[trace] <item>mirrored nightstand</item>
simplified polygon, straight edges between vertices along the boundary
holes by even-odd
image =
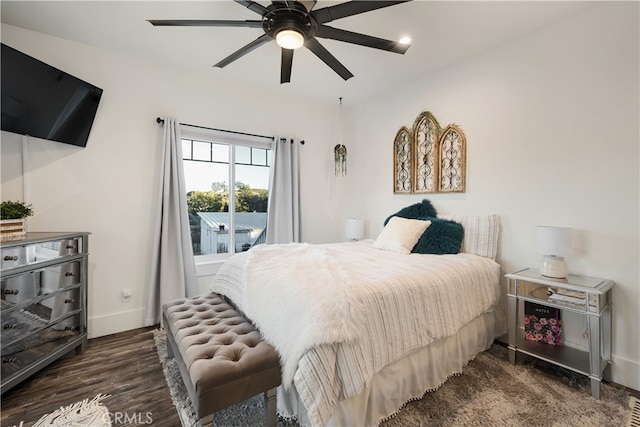
[[[508,280],[508,323],[509,359],[515,365],[517,353],[523,353],[588,376],[591,380],[591,389],[593,397],[600,398],[600,384],[611,361],[612,312],[611,293],[614,283],[610,280],[569,274],[566,279],[555,279],[543,276],[535,269],[528,268],[505,276]],[[564,322],[576,317],[572,312],[585,319],[587,327],[585,334],[588,340],[586,348],[567,345],[554,345],[544,342],[542,326],[536,324],[542,334],[527,334],[530,326],[530,317],[525,315],[525,306],[542,307],[542,311],[553,311]],[[545,318],[541,323],[545,326],[549,320]]]

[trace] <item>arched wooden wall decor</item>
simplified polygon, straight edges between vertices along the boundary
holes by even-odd
[[[412,191],[412,154],[413,146],[411,133],[407,127],[402,127],[397,133],[394,142],[394,193],[403,193],[410,194]]]
[[[438,192],[465,192],[466,167],[466,142],[465,135],[459,127],[451,123],[443,132],[439,142],[439,175]]]
[[[438,143],[440,136],[441,129],[435,117],[429,112],[422,112],[416,119],[413,126],[414,159],[413,180],[413,193],[432,193],[437,191],[438,161]]]
[[[411,194],[416,193],[465,192],[466,180],[466,138],[461,128],[454,124],[448,125],[443,131],[435,117],[429,112],[422,112],[415,120],[411,131],[403,126],[397,133],[394,140],[394,193]]]

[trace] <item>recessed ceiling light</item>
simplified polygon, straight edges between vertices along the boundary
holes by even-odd
[[[409,44],[411,42],[411,38],[408,36],[404,36],[399,39],[399,43],[404,44]]]

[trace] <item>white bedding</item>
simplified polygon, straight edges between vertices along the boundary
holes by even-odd
[[[324,245],[297,244],[261,246],[233,257],[224,264],[212,282],[211,290],[226,295],[259,326],[266,340],[279,350],[283,365],[283,384],[286,388],[292,381],[299,400],[306,411],[303,418],[313,425],[326,425],[340,402],[357,395],[367,388],[375,374],[388,365],[433,342],[450,336],[478,317],[493,310],[500,298],[498,265],[490,259],[471,254],[445,255],[399,254],[375,249],[369,241]],[[309,301],[325,301],[316,309],[305,308]],[[321,312],[328,313],[331,325],[322,324]],[[298,417],[297,413],[289,413],[279,405],[281,415]],[[331,335],[322,331],[329,326],[333,327]]]

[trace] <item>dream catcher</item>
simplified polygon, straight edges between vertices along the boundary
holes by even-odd
[[[334,147],[335,176],[346,176],[347,172],[347,149],[343,142],[343,136],[342,113],[342,96],[339,99],[340,104],[339,121],[340,139],[340,143]]]
[[[335,172],[336,176],[346,176],[347,172],[347,149],[345,145],[341,144],[337,144],[334,148]]]

